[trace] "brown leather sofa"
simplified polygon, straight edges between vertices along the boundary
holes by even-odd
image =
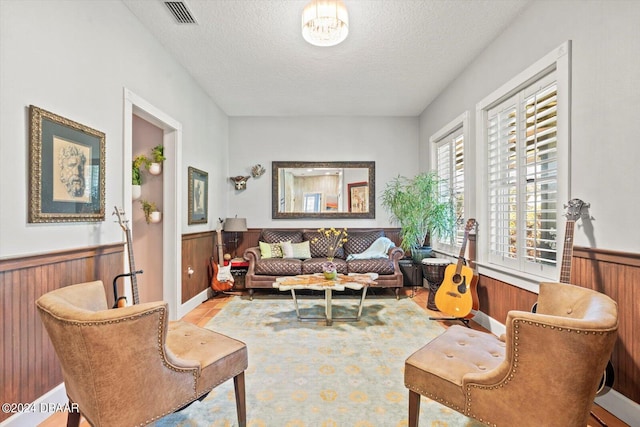
[[[304,259],[278,257],[265,259],[262,255],[259,247],[248,248],[244,253],[244,258],[249,261],[249,267],[245,279],[245,287],[249,290],[252,298],[254,289],[272,289],[277,277],[318,273],[322,272],[322,264],[327,261],[326,254],[326,246],[322,240],[314,241],[320,234],[317,230],[297,229],[263,229],[258,240],[265,243],[274,244],[283,242],[302,243],[308,240],[310,248],[310,258]],[[404,255],[404,251],[399,247],[394,246],[389,249],[385,258],[357,259],[348,259],[350,254],[362,254],[368,249],[381,237],[385,237],[383,229],[372,229],[370,230],[348,230],[347,240],[342,248],[338,250],[333,261],[336,265],[338,273],[346,274],[351,273],[365,273],[370,272],[379,274],[374,287],[389,288],[394,288],[397,299],[399,289],[403,284],[403,278],[398,262]]]
[[[541,283],[536,313],[511,311],[507,314],[505,334],[499,338],[491,334],[454,325],[408,358],[405,364],[405,384],[409,391],[409,427],[417,427],[421,395],[434,400],[492,427],[532,427],[536,426],[583,427],[587,425],[591,407],[617,337],[618,313],[616,302],[604,294],[578,286],[558,283]]]

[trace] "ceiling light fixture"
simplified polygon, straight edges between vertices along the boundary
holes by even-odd
[[[345,40],[348,34],[348,13],[345,5],[342,0],[314,0],[305,6],[302,15],[302,34],[305,40],[313,45],[326,47],[336,45]]]

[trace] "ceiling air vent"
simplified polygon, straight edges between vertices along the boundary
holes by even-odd
[[[196,21],[185,3],[181,1],[164,1],[165,5],[167,6],[177,23],[184,24],[195,24]]]

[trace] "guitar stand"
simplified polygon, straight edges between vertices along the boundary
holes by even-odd
[[[429,320],[433,320],[452,321],[461,321],[467,328],[471,328],[469,324],[470,320],[471,319],[456,317],[429,317]]]
[[[125,296],[118,296],[117,284],[117,280],[120,278],[125,277],[130,277],[138,274],[142,274],[144,270],[137,270],[139,271],[134,271],[129,273],[125,273],[117,275],[113,280],[114,299],[115,301],[113,308],[117,308],[118,306],[118,302],[123,299],[127,299],[126,298]]]

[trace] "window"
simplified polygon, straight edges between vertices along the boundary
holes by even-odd
[[[451,252],[460,247],[464,236],[465,216],[465,134],[468,128],[468,113],[464,113],[440,130],[429,139],[432,146],[432,158],[434,158],[434,168],[440,180],[440,193],[445,197],[453,197],[455,208],[455,214],[458,221],[458,226],[453,240],[441,238],[434,244],[436,248]]]
[[[484,202],[483,217],[485,237],[480,253],[482,261],[491,268],[507,269],[536,277],[557,280],[563,236],[560,231],[563,202],[569,199],[569,76],[568,57],[570,44],[566,43],[477,105],[481,144],[478,169],[483,171],[482,197]]]

